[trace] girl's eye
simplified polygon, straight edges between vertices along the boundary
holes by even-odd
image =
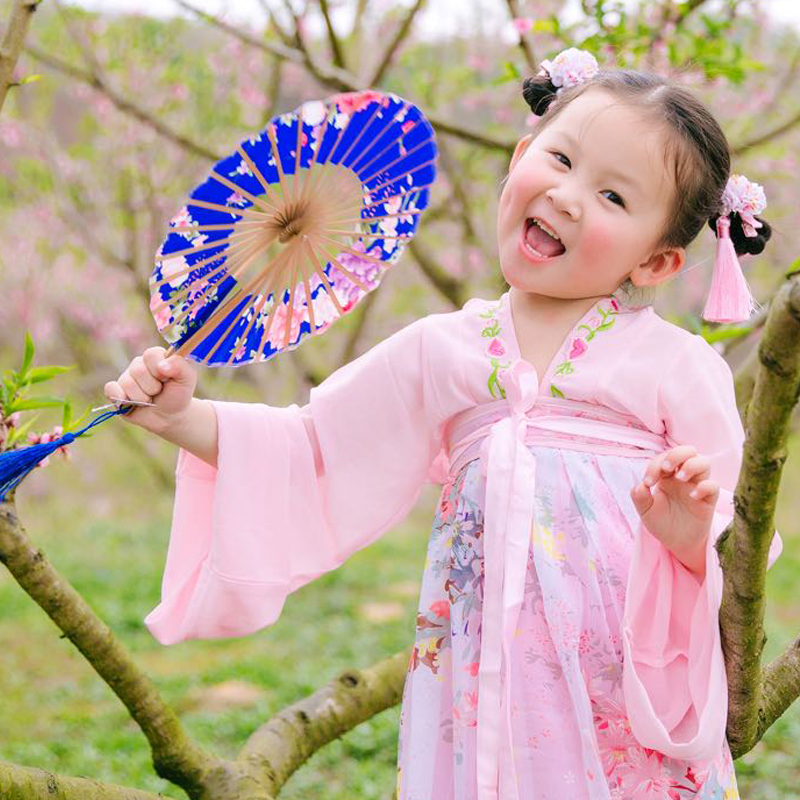
[[[604,190],[602,191],[607,192],[612,195],[617,199],[608,198],[622,207],[626,207],[624,201],[617,193],[610,190]]]
[[[550,151],[553,156],[566,166],[571,167],[571,163],[568,157],[558,151]],[[625,208],[624,200],[615,192],[611,190],[603,190],[614,196],[615,199],[608,198],[613,202]]]

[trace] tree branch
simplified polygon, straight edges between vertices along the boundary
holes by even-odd
[[[649,42],[647,54],[649,60],[656,45],[665,40],[665,32],[669,24],[673,25],[677,28],[683,24],[688,16],[695,10],[704,4],[708,0],[689,0],[689,2],[680,3],[676,5],[672,0],[663,0],[660,10],[661,12],[661,18],[654,31],[654,35]]]
[[[325,67],[317,64],[309,54],[305,54],[293,48],[270,41],[262,41],[241,30],[194,6],[186,0],[174,0],[179,6],[195,14],[200,18],[237,38],[244,43],[295,63],[305,65],[316,79],[324,86],[343,92],[360,91],[372,87],[364,84],[347,71],[334,66]],[[510,158],[516,145],[516,141],[511,142],[498,139],[486,134],[464,128],[435,114],[426,113],[427,118],[434,128],[490,150],[496,150],[504,153]]]
[[[333,26],[329,7],[328,0],[319,0],[319,3],[326,27],[328,39],[334,63],[339,68],[346,69],[347,66],[339,38]]]
[[[0,762],[0,798],[24,798],[24,800],[163,800],[169,796],[131,788],[80,777],[69,777],[30,767]]]
[[[15,84],[13,80],[13,73],[22,50],[31,17],[42,0],[15,0],[9,20],[6,26],[0,46],[0,110],[3,105],[9,88]]]
[[[408,242],[408,250],[413,256],[420,268],[439,292],[451,302],[455,309],[461,308],[466,299],[465,295],[466,288],[463,283],[449,274],[437,263],[432,255],[417,237]]]
[[[756,735],[756,741],[760,740],[769,728],[800,695],[800,639],[797,639],[779,656],[764,668],[761,691],[761,701],[758,716],[758,725]]]
[[[800,123],[800,110],[791,117],[791,118],[770,130],[747,141],[735,145],[730,148],[731,155],[738,157],[750,150],[755,148],[784,134]]]
[[[539,65],[534,54],[531,44],[524,34],[519,33],[519,46],[522,51],[528,66],[532,75],[537,74]],[[516,0],[506,0],[510,15],[512,19],[516,19],[522,16]]]
[[[758,351],[760,364],[747,416],[742,466],[734,497],[735,513],[732,523],[720,537],[716,545],[725,576],[720,617],[722,644],[725,655],[729,697],[727,735],[734,758],[750,750],[766,728],[760,720],[767,713],[760,661],[765,639],[763,627],[765,604],[765,583],[768,552],[773,537],[775,507],[782,468],[786,458],[786,443],[791,415],[797,400],[800,387],[800,275],[784,283],[773,300]],[[766,673],[772,678],[790,673],[797,663],[789,653]],[[774,691],[769,695],[772,713],[781,706]],[[780,699],[796,690],[793,697],[800,695],[800,685],[796,683]]]
[[[11,501],[0,503],[0,558],[18,583],[47,614],[121,700],[150,743],[154,765],[158,774],[190,791],[202,784],[203,774],[221,764],[215,756],[194,744],[188,737],[176,715],[164,702],[153,683],[138,668],[124,647],[79,594],[50,564],[42,551],[35,548],[22,528]]]
[[[409,10],[395,34],[394,37],[387,47],[382,57],[369,82],[369,86],[378,86],[383,79],[397,51],[407,37],[411,30],[413,22],[417,14],[424,4],[426,0],[417,0]]]
[[[441,137],[438,142],[439,162],[452,188],[452,194],[458,205],[457,219],[461,222],[464,238],[467,244],[480,248],[487,260],[492,258],[484,242],[484,238],[479,233],[471,212],[470,192],[461,177],[466,177],[463,169],[451,152],[449,143],[445,137]],[[444,210],[450,210],[451,200],[442,205]]]
[[[255,779],[263,782],[269,792],[276,795],[292,774],[312,755],[322,747],[367,720],[400,702],[409,662],[410,652],[403,651],[366,669],[346,671],[310,696],[284,709],[252,734],[237,759],[247,764]]]
[[[67,63],[56,57],[48,54],[31,45],[25,45],[25,51],[37,61],[86,84],[101,92],[121,111],[134,117],[167,139],[193,154],[215,162],[219,160],[220,156],[199,143],[177,132],[134,102],[124,97],[115,90],[98,75]]]

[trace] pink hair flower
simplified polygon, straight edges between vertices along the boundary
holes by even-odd
[[[722,195],[722,217],[734,212],[738,212],[742,220],[742,225],[745,235],[751,238],[757,235],[756,229],[762,227],[762,223],[755,219],[754,215],[763,212],[766,207],[767,203],[763,187],[759,184],[748,180],[745,176],[738,174],[731,174]]]
[[[542,61],[540,75],[545,74],[549,75],[552,84],[558,88],[558,93],[564,88],[568,88],[582,83],[594,77],[599,71],[598,63],[593,55],[587,51],[574,48],[569,48],[560,52],[552,61],[548,60]]]

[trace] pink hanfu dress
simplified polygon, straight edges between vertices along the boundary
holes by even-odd
[[[507,293],[496,300],[471,299],[458,311],[424,317],[394,334],[313,388],[304,407],[213,401],[219,424],[219,455],[216,469],[181,449],[178,457],[174,514],[160,603],[144,620],[160,643],[246,635],[276,621],[288,594],[343,562],[407,516],[427,481],[443,483],[430,537],[400,717],[397,800],[729,800],[739,797],[726,734],[727,686],[717,621],[723,578],[713,543],[730,521],[744,438],[728,364],[704,339],[662,319],[651,306],[627,307],[619,291],[597,301],[573,327],[542,377],[520,355]],[[706,577],[700,582],[643,526],[629,496],[651,457],[677,444],[690,444],[712,461],[711,477],[722,486],[706,556]],[[782,540],[775,531],[769,564],[779,555]]]

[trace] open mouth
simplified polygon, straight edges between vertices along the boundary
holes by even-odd
[[[535,218],[527,218],[525,223],[524,238],[525,247],[535,256],[539,258],[552,258],[562,254],[567,250],[562,242],[546,224]]]

